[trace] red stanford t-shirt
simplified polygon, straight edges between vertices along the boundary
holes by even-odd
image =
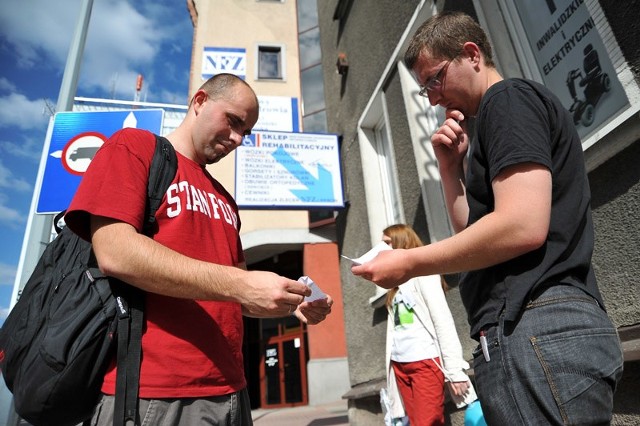
[[[201,397],[223,395],[243,389],[246,385],[243,369],[242,345],[243,331],[241,307],[238,303],[179,299],[148,293],[146,297],[146,327],[142,341],[142,360],[140,386],[140,398],[155,398]],[[159,232],[153,237],[156,241],[189,257],[218,264],[235,266],[244,261],[239,234],[240,225],[237,205],[230,195],[203,167],[178,153],[178,167],[175,179],[167,191],[157,214]],[[115,133],[96,154],[83,178],[66,216],[67,225],[85,239],[89,238],[89,214],[109,217],[129,223],[140,232],[143,224],[149,168],[155,147],[155,136],[147,131],[135,129],[124,129]],[[106,374],[102,390],[105,394],[115,394],[116,369],[114,365]]]

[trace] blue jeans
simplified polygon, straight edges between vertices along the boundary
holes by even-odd
[[[610,425],[613,406],[613,393],[622,374],[623,358],[617,331],[604,311],[595,300],[578,288],[562,285],[557,285],[549,288],[528,304],[517,323],[505,322],[502,318],[498,325],[485,330],[489,347],[490,361],[486,362],[481,350],[474,351],[474,369],[478,393],[486,421],[490,425]]]

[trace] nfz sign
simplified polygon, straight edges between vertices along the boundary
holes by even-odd
[[[243,48],[227,48],[205,47],[203,52],[202,69],[202,78],[205,80],[217,74],[226,73],[233,74],[243,79],[246,77],[246,50]]]
[[[96,153],[101,146],[114,132],[125,127],[145,129],[157,134],[161,133],[164,111],[160,109],[154,109],[144,110],[133,110],[85,112],[60,112],[55,115],[50,132],[50,137],[45,143],[46,160],[35,213],[56,213],[67,208],[84,174]]]

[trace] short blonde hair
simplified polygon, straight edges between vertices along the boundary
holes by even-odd
[[[411,226],[404,224],[396,224],[388,227],[383,230],[383,234],[391,239],[391,247],[395,249],[409,249],[419,247],[425,245]],[[398,286],[387,291],[386,304],[389,308],[393,302],[393,299],[398,290]]]

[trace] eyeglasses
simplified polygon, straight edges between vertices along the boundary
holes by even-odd
[[[440,88],[443,82],[444,76],[445,78],[446,71],[449,65],[453,59],[446,62],[432,78],[428,79],[424,85],[420,87],[419,96],[428,97],[428,92],[434,91],[435,89]]]

